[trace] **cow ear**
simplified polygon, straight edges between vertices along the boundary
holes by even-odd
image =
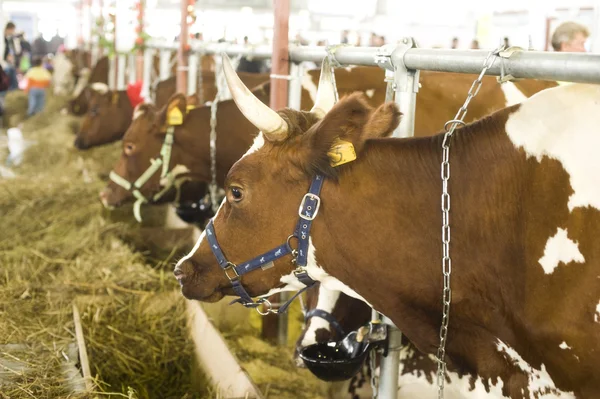
[[[340,100],[321,120],[307,132],[304,139],[309,141],[304,148],[308,149],[309,167],[309,173],[320,173],[330,176],[336,173],[331,169],[359,157],[367,139],[389,136],[399,123],[401,114],[395,103],[385,103],[375,110],[370,106],[364,93],[355,93]]]
[[[187,101],[185,95],[179,93],[175,93],[170,99],[167,106],[166,106],[161,113],[161,118],[163,122],[165,128],[172,126],[176,126],[180,125],[184,123],[186,117],[186,113]]]

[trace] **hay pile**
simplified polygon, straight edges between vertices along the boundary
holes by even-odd
[[[26,152],[23,165],[15,169],[16,179],[0,180],[0,212],[2,224],[0,231],[0,358],[24,364],[24,370],[0,370],[9,377],[0,380],[0,398],[31,398],[102,397],[109,393],[134,398],[193,398],[210,397],[205,381],[192,381],[193,349],[186,328],[184,304],[170,270],[148,262],[141,254],[133,251],[121,238],[128,235],[129,225],[109,219],[96,198],[104,183],[100,177],[106,174],[118,156],[115,145],[80,153],[72,149],[74,118],[60,115],[55,111],[64,105],[64,99],[50,97],[46,112],[25,121],[22,128],[25,138],[37,142]],[[92,373],[96,379],[96,395],[70,394],[61,366],[68,347],[74,340],[73,303],[77,304],[81,314]],[[14,111],[9,118],[16,119]],[[194,387],[203,387],[199,393]]]
[[[287,347],[276,347],[259,339],[261,318],[255,311],[251,311],[249,325],[223,331],[223,335],[227,342],[229,347],[239,360],[241,365],[247,372],[266,398],[289,399],[316,399],[327,398],[330,385],[318,379],[307,370],[298,368],[293,359],[294,347],[301,331],[303,317],[297,300],[289,309],[288,342]]]

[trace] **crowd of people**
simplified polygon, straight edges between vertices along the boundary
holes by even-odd
[[[23,32],[18,32],[15,23],[9,21],[4,28],[4,51],[0,77],[0,105],[3,106],[3,101],[8,91],[22,89],[28,93],[28,117],[42,110],[45,103],[46,90],[50,85],[52,77],[51,73],[52,69],[51,56],[64,48],[64,40],[57,35],[48,42],[41,35],[31,43],[27,41]]]

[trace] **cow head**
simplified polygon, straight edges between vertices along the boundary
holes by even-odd
[[[80,130],[77,135],[74,144],[78,149],[87,149],[91,147],[106,144],[120,139],[123,135],[131,123],[132,108],[125,91],[112,91],[108,89],[108,86],[102,83],[95,83],[90,86],[88,105],[88,110],[83,119]]]
[[[352,163],[336,168],[332,166],[328,155],[334,143],[339,139],[351,142],[359,158],[366,139],[389,135],[399,122],[399,112],[395,104],[389,103],[375,109],[369,106],[363,94],[353,94],[343,99],[332,108],[335,98],[331,81],[331,70],[325,61],[315,105],[310,113],[286,109],[277,113],[257,99],[240,81],[226,57],[223,66],[231,93],[240,110],[261,132],[251,149],[230,169],[225,182],[226,197],[214,219],[214,232],[224,254],[231,263],[244,262],[283,244],[293,231],[298,220],[298,208],[315,174],[320,174],[330,179],[325,183],[334,186],[338,174],[349,172]],[[192,252],[177,263],[175,274],[182,286],[183,296],[204,301],[217,301],[225,295],[234,294],[230,280],[219,266],[204,234]],[[266,294],[270,289],[281,286],[282,277],[289,276],[293,269],[291,254],[274,261],[274,267],[244,275],[242,284],[251,296]],[[318,217],[313,224],[319,223]]]
[[[77,116],[83,116],[88,110],[89,97],[91,96],[91,90],[89,86],[85,86],[78,93],[74,93],[74,98],[71,99],[68,104],[67,109],[70,114]]]
[[[169,171],[179,165],[179,171],[183,172],[183,164],[187,172],[191,161],[192,153],[186,153],[186,142],[181,136],[190,136],[189,127],[186,122],[189,116],[187,112],[187,98],[181,94],[175,94],[169,101],[168,105],[159,111],[152,104],[141,104],[136,107],[133,113],[133,119],[123,138],[122,154],[113,171],[129,182],[133,183],[148,169],[153,159],[159,158],[168,128],[168,115],[176,108],[182,116],[181,124],[174,126],[173,141],[169,165]],[[106,205],[115,207],[135,199],[131,193],[111,180],[100,195],[102,202]],[[149,198],[162,190],[160,171],[152,175],[146,183],[139,190],[145,197]],[[210,169],[206,168],[204,179],[199,180],[209,181]],[[161,202],[171,200],[173,195],[162,197]]]

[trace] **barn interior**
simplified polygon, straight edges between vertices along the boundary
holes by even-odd
[[[341,381],[323,381],[302,364],[295,351],[304,334],[307,301],[302,293],[284,314],[263,316],[253,308],[232,304],[229,296],[213,304],[186,299],[173,272],[174,265],[193,249],[207,222],[224,198],[213,175],[227,173],[210,165],[217,156],[209,150],[229,121],[239,123],[224,104],[232,99],[222,72],[226,52],[252,92],[270,94],[270,107],[309,110],[315,100],[301,83],[314,77],[325,59],[333,64],[340,97],[362,89],[373,102],[395,100],[386,95],[386,84],[394,74],[375,62],[379,49],[425,50],[452,51],[480,62],[457,72],[471,73],[450,118],[459,108],[488,53],[500,49],[553,57],[564,63],[574,59],[572,74],[562,79],[566,67],[538,78],[544,81],[569,81],[600,83],[600,28],[600,1],[573,0],[480,2],[474,0],[402,2],[391,0],[1,0],[0,24],[4,28],[2,46],[0,161],[0,399],[9,398],[284,398],[372,398],[378,383],[382,398],[414,398],[383,386],[374,375],[379,364],[363,362],[359,372]],[[190,131],[201,132],[211,143],[205,141],[207,189],[191,200],[142,201],[138,196],[108,207],[102,194],[129,150],[121,138],[134,127],[140,105],[148,103],[165,112],[171,127],[183,125],[196,112],[207,116]],[[574,22],[583,30],[580,55],[554,47],[553,35],[564,22]],[[172,114],[175,92],[186,98],[187,111]],[[35,67],[47,71],[50,79],[39,88]],[[293,294],[285,292],[269,299],[276,305],[290,300]],[[150,158],[164,157],[162,140]],[[356,65],[368,72],[344,72],[344,67]],[[377,86],[364,87],[357,83],[375,78]],[[413,85],[419,86],[419,74],[408,74]],[[536,59],[532,58],[525,70],[534,72]],[[169,156],[175,160],[180,149],[176,144]],[[403,137],[414,134],[403,124]],[[432,78],[423,70],[421,83]],[[43,101],[31,94],[44,91]],[[434,374],[427,379],[436,390]],[[433,132],[444,131],[443,121]]]

